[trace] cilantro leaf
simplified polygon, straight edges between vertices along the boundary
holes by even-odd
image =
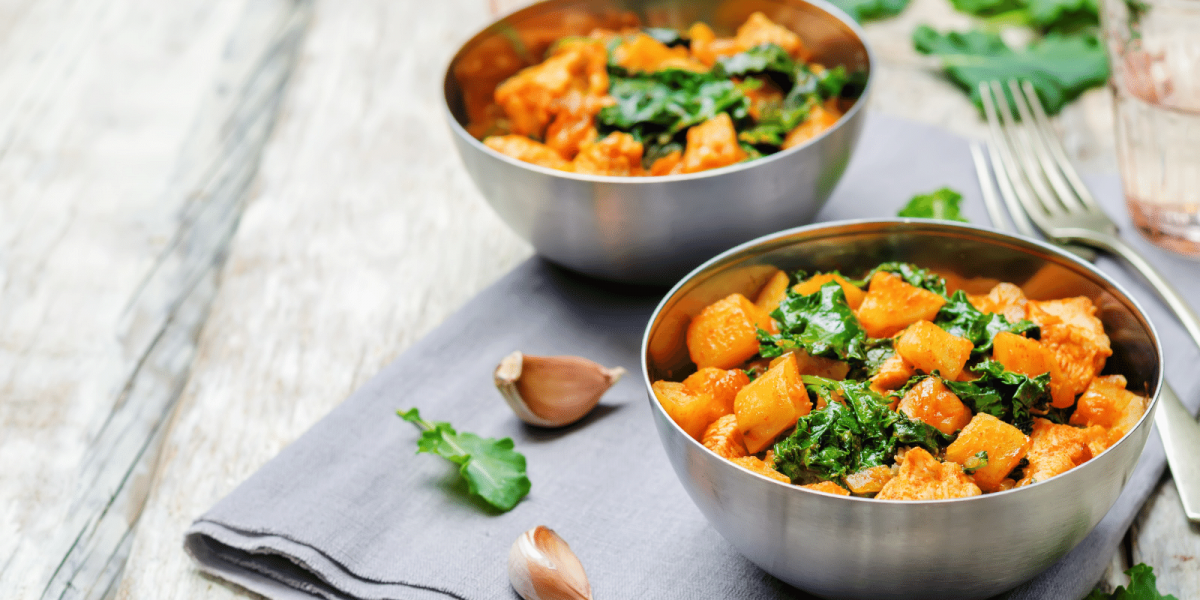
[[[852,282],[861,287],[866,287],[876,272],[885,272],[899,275],[906,283],[938,294],[946,297],[946,284],[944,279],[936,273],[928,269],[921,268],[909,263],[893,262],[887,262],[879,265],[866,274],[862,280]]]
[[[1006,81],[1013,78],[1030,81],[1048,113],[1055,114],[1068,102],[1090,87],[1102,85],[1107,81],[1109,70],[1106,51],[1094,34],[1084,33],[1073,35],[1050,34],[1019,51],[1009,48],[997,34],[978,31],[939,33],[924,24],[913,32],[914,49],[922,53],[940,56],[947,76],[957,85],[969,94],[973,102],[983,110],[978,88],[979,83],[994,80]]]
[[[866,344],[867,336],[846,301],[844,292],[837,282],[828,282],[813,294],[801,295],[789,289],[786,297],[771,315],[780,325],[780,334],[772,335],[760,331],[760,353],[767,358],[781,355],[787,349],[802,348],[814,356],[825,356],[846,360],[867,361]]]
[[[1164,595],[1157,590],[1156,578],[1151,567],[1141,562],[1124,573],[1131,578],[1129,587],[1120,586],[1111,594],[1106,594],[1096,589],[1083,600],[1178,600],[1172,595]]]
[[[973,353],[988,353],[991,349],[994,336],[998,333],[1004,331],[1020,335],[1027,332],[1036,335],[1041,331],[1033,322],[1023,319],[1011,324],[1006,317],[998,313],[983,313],[971,304],[962,290],[957,290],[943,306],[933,322],[949,333],[968,340],[974,344]]]
[[[986,358],[969,370],[980,375],[979,379],[966,382],[951,381],[943,379],[943,383],[962,401],[976,413],[983,412],[1013,424],[1027,434],[1031,432],[1034,413],[1043,414],[1050,406],[1051,398],[1049,389],[1050,373],[1032,377],[1006,370],[999,362]]]
[[[467,482],[470,493],[478,496],[492,506],[502,511],[511,510],[530,490],[531,484],[526,475],[526,461],[523,455],[513,450],[513,441],[509,438],[499,439],[483,438],[468,432],[458,433],[448,422],[428,422],[421,418],[417,408],[406,411],[397,411],[398,416],[415,425],[422,431],[418,444],[418,453],[434,453],[461,466],[459,472]]]
[[[841,382],[814,376],[802,376],[803,380],[811,392],[825,399],[826,406],[799,419],[793,433],[774,445],[775,467],[798,484],[820,480],[837,480],[864,469],[885,464],[892,458],[899,443],[921,445],[935,453],[952,439],[933,427],[889,409],[885,400],[869,388],[869,383],[850,380]]]
[[[833,4],[845,12],[856,21],[861,23],[870,20],[880,19],[898,15],[909,4],[909,0],[832,0]]]
[[[962,216],[960,209],[962,198],[961,194],[949,188],[944,187],[929,194],[916,195],[898,212],[896,216],[948,220],[952,221],[969,222],[966,218]]]

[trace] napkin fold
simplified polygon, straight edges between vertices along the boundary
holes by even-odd
[[[655,434],[638,361],[642,332],[663,291],[607,284],[577,276],[534,257],[497,281],[385,369],[200,518],[186,532],[185,547],[202,570],[273,599],[512,599],[505,566],[509,547],[521,532],[543,523],[566,538],[586,568],[596,598],[736,598],[749,600],[806,597],[744,559],[707,524],[676,480]],[[949,186],[964,194],[964,211],[975,223],[988,223],[965,140],[932,127],[872,114],[851,166],[818,220],[891,216],[913,195]],[[573,354],[630,370],[586,419],[566,429],[547,431],[519,423],[493,387],[490,373],[499,360],[514,349],[537,355]],[[436,456],[415,454],[418,431],[394,414],[415,405],[426,419],[450,421],[456,428],[488,437],[511,437],[527,459],[532,492],[512,511],[499,515],[469,496],[453,465]],[[1005,596],[1011,599],[1083,597],[1098,581],[1126,530],[1161,477],[1166,460],[1155,432],[1121,497],[1089,537],[1053,567]],[[1200,402],[1200,351],[1153,293],[1113,261],[1101,258],[1096,265],[1132,292],[1157,328],[1166,354],[1167,377],[1193,413]],[[1116,175],[1089,179],[1090,188],[1134,244],[1190,298],[1200,293],[1200,265],[1159,250],[1132,233]]]

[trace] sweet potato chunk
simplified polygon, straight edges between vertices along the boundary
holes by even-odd
[[[690,56],[687,47],[669,47],[644,33],[639,33],[626,39],[612,51],[612,62],[630,71],[651,72],[668,69],[678,69],[696,72],[708,71],[707,66]]]
[[[734,412],[748,452],[754,455],[769,446],[780,433],[796,424],[798,417],[807,415],[811,409],[811,402],[800,378],[794,357],[790,355],[739,391],[735,399]]]
[[[769,366],[773,366],[789,355],[794,356],[797,365],[797,369],[800,375],[812,375],[840,381],[845,379],[850,367],[848,363],[827,357],[813,356],[803,349],[787,350],[783,355],[772,360]]]
[[[962,429],[971,421],[972,413],[953,392],[946,387],[938,377],[929,377],[922,380],[906,392],[896,409],[913,419],[922,421],[948,435]]]
[[[715,64],[718,58],[724,56],[731,56],[744,50],[735,38],[717,38],[714,32],[707,24],[697,22],[688,29],[688,36],[691,40],[690,49],[692,56],[706,66],[711,67]]]
[[[997,313],[1006,317],[1011,324],[1026,318],[1026,309],[1027,299],[1021,289],[1013,284],[1004,282],[996,285],[985,295],[968,295],[968,301],[977,309],[985,313]]]
[[[831,481],[823,481],[818,483],[803,485],[802,487],[819,492],[834,495],[849,496],[851,492],[836,483]]]
[[[736,131],[728,113],[722,112],[716,116],[687,130],[686,137],[686,145],[683,157],[683,173],[691,173],[728,166],[739,162],[747,158],[747,154],[739,145]]]
[[[888,500],[933,500],[976,496],[982,493],[979,487],[967,476],[962,472],[961,466],[952,462],[940,462],[925,450],[919,447],[911,449],[906,453],[895,477],[885,484],[875,499]]]
[[[877,466],[846,476],[843,481],[852,493],[860,495],[879,492],[894,476],[892,469],[886,466]]]
[[[1095,316],[1096,308],[1089,298],[1083,297],[1045,301],[1030,301],[1027,306],[1027,318],[1039,325],[1041,329],[1040,339],[1042,344],[1054,352],[1063,373],[1065,385],[1073,397],[1085,391],[1092,379],[1102,371],[1107,358],[1112,354],[1110,340],[1104,332],[1102,322]]]
[[[737,29],[736,41],[743,50],[747,50],[763,44],[773,43],[779,46],[794,58],[808,61],[810,54],[799,36],[790,30],[773,22],[761,12],[755,12]]]
[[[768,281],[759,292],[759,293],[754,303],[765,312],[769,313],[775,310],[786,296],[789,280],[787,274],[782,271],[777,271]]]
[[[1110,375],[1095,378],[1078,401],[1078,405],[1070,420],[1070,424],[1088,427],[1098,426],[1108,430],[1107,438],[1104,442],[1105,447],[1113,445],[1131,430],[1141,418],[1148,404],[1147,399],[1125,389],[1126,381],[1122,375]]]
[[[982,451],[987,452],[987,465],[976,470],[974,476],[976,484],[984,491],[997,491],[1002,482],[1028,452],[1030,441],[1019,429],[989,414],[980,413],[975,415],[961,432],[956,440],[947,447],[945,454],[947,460],[962,465],[966,464]]]
[[[922,320],[915,323],[904,330],[895,341],[894,346],[897,353],[919,370],[931,374],[936,370],[946,379],[955,380],[962,371],[974,347],[971,341],[951,334],[929,321]]]
[[[1018,484],[1022,486],[1046,480],[1069,470],[1091,459],[1092,455],[1088,445],[1089,435],[1085,430],[1068,425],[1055,424],[1045,419],[1035,418],[1032,432],[1030,436],[1031,444],[1027,457],[1029,463],[1024,472],[1024,476]]]
[[[902,387],[916,372],[914,366],[898,354],[894,354],[882,363],[876,375],[871,378],[871,389],[877,393],[884,395],[889,391]]]
[[[736,415],[728,414],[711,423],[705,431],[701,440],[703,445],[722,458],[731,459],[746,456],[746,450],[742,436],[737,424]]]
[[[690,356],[698,368],[713,367],[728,369],[739,365],[758,353],[757,329],[762,328],[769,331],[775,331],[774,323],[767,314],[740,294],[733,294],[706,307],[689,324],[686,338]]]
[[[1075,400],[1075,396],[1065,379],[1054,352],[1038,341],[1008,332],[998,332],[993,339],[993,358],[1010,371],[1033,377],[1049,372],[1052,406],[1059,408],[1071,406]]]
[[[774,469],[772,466],[753,456],[746,456],[730,459],[731,462],[749,471],[786,483],[791,483],[790,478]]]
[[[725,370],[711,367],[700,369],[683,381],[686,390],[693,394],[706,393],[710,394],[715,402],[721,407],[722,414],[733,414],[734,401],[738,392],[749,383],[749,377],[740,369]]]
[[[571,169],[571,164],[552,148],[521,135],[503,135],[484,138],[483,143],[490,148],[515,159],[541,166],[555,169],[566,170]]]
[[[654,176],[662,176],[682,174],[682,152],[675,150],[666,155],[656,159],[650,168],[649,175]]]
[[[848,306],[852,309],[857,310],[866,294],[858,287],[848,282],[840,274],[817,274],[805,281],[793,286],[793,291],[801,295],[807,295],[818,292],[824,284],[834,281],[840,285],[844,293]]]
[[[861,325],[869,336],[877,338],[889,337],[920,320],[932,321],[945,303],[945,299],[935,293],[911,285],[895,274],[877,271],[872,277],[868,291],[856,313]]]
[[[641,164],[644,146],[630,134],[622,132],[612,132],[600,141],[582,146],[572,163],[572,170],[578,173],[614,176],[635,176],[643,174]]]
[[[781,148],[786,149],[799,145],[818,136],[823,132],[836,124],[842,115],[837,105],[837,99],[832,98],[827,100],[822,104],[814,106],[805,120],[790,131],[785,138]]]
[[[708,425],[723,415],[722,408],[708,393],[690,393],[681,382],[658,381],[653,384],[652,388],[658,400],[672,420],[696,440],[700,441]]]

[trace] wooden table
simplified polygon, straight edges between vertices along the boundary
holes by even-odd
[[[442,67],[459,42],[513,2],[356,0],[118,0],[103,2],[0,2],[0,598],[232,598],[252,594],[198,574],[180,546],[187,525],[472,295],[532,253],[488,208],[461,168],[439,110]],[[968,136],[983,137],[976,110],[910,47],[909,36],[917,22],[956,28],[970,23],[941,0],[916,0],[901,17],[867,27],[882,64],[870,109],[938,124]],[[1199,535],[1186,525],[1169,477],[1139,518],[1108,579],[1132,560],[1154,564],[1164,588],[1182,598],[1200,596]],[[1105,91],[1096,90],[1068,109],[1060,120],[1073,153],[1087,169],[1114,169],[1110,109]]]

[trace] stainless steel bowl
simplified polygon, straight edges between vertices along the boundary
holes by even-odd
[[[580,175],[541,167],[507,157],[483,145],[466,131],[468,104],[480,102],[504,76],[512,74],[538,56],[552,40],[567,34],[585,34],[597,25],[619,22],[630,12],[644,25],[683,28],[698,20],[710,24],[718,34],[729,34],[754,11],[760,11],[797,32],[822,64],[871,71],[872,60],[858,25],[841,11],[821,0],[550,0],[511,14],[477,34],[460,49],[447,69],[444,86],[448,120],[456,146],[472,179],[501,218],[548,260],[589,275],[617,281],[668,285],[715,253],[760,235],[809,222],[828,198],[845,169],[862,128],[863,107],[871,84],[838,124],[806,144],[758,160],[691,175],[643,178]]]
[[[829,598],[914,599],[969,599],[990,597],[1033,577],[1063,556],[1087,535],[1112,506],[1135,465],[1150,431],[1162,378],[1161,350],[1153,327],[1134,300],[1120,286],[1088,264],[1048,245],[970,226],[917,220],[835,222],[798,228],[754,240],[719,255],[693,271],[670,291],[652,316],[642,345],[644,377],[660,439],[681,483],[713,527],[750,560],[788,584]],[[1033,300],[1083,295],[1093,299],[1114,347],[1105,372],[1125,374],[1133,389],[1145,389],[1153,398],[1143,418],[1123,440],[1083,465],[1057,477],[1027,487],[965,499],[912,502],[886,501],[828,495],[784,484],[744,470],[708,451],[670,420],[650,390],[651,381],[678,378],[692,371],[683,336],[690,319],[708,304],[731,293],[754,294],[775,268],[859,272],[891,259],[912,262],[949,275],[970,293],[984,292],[1000,280],[1015,283]]]

